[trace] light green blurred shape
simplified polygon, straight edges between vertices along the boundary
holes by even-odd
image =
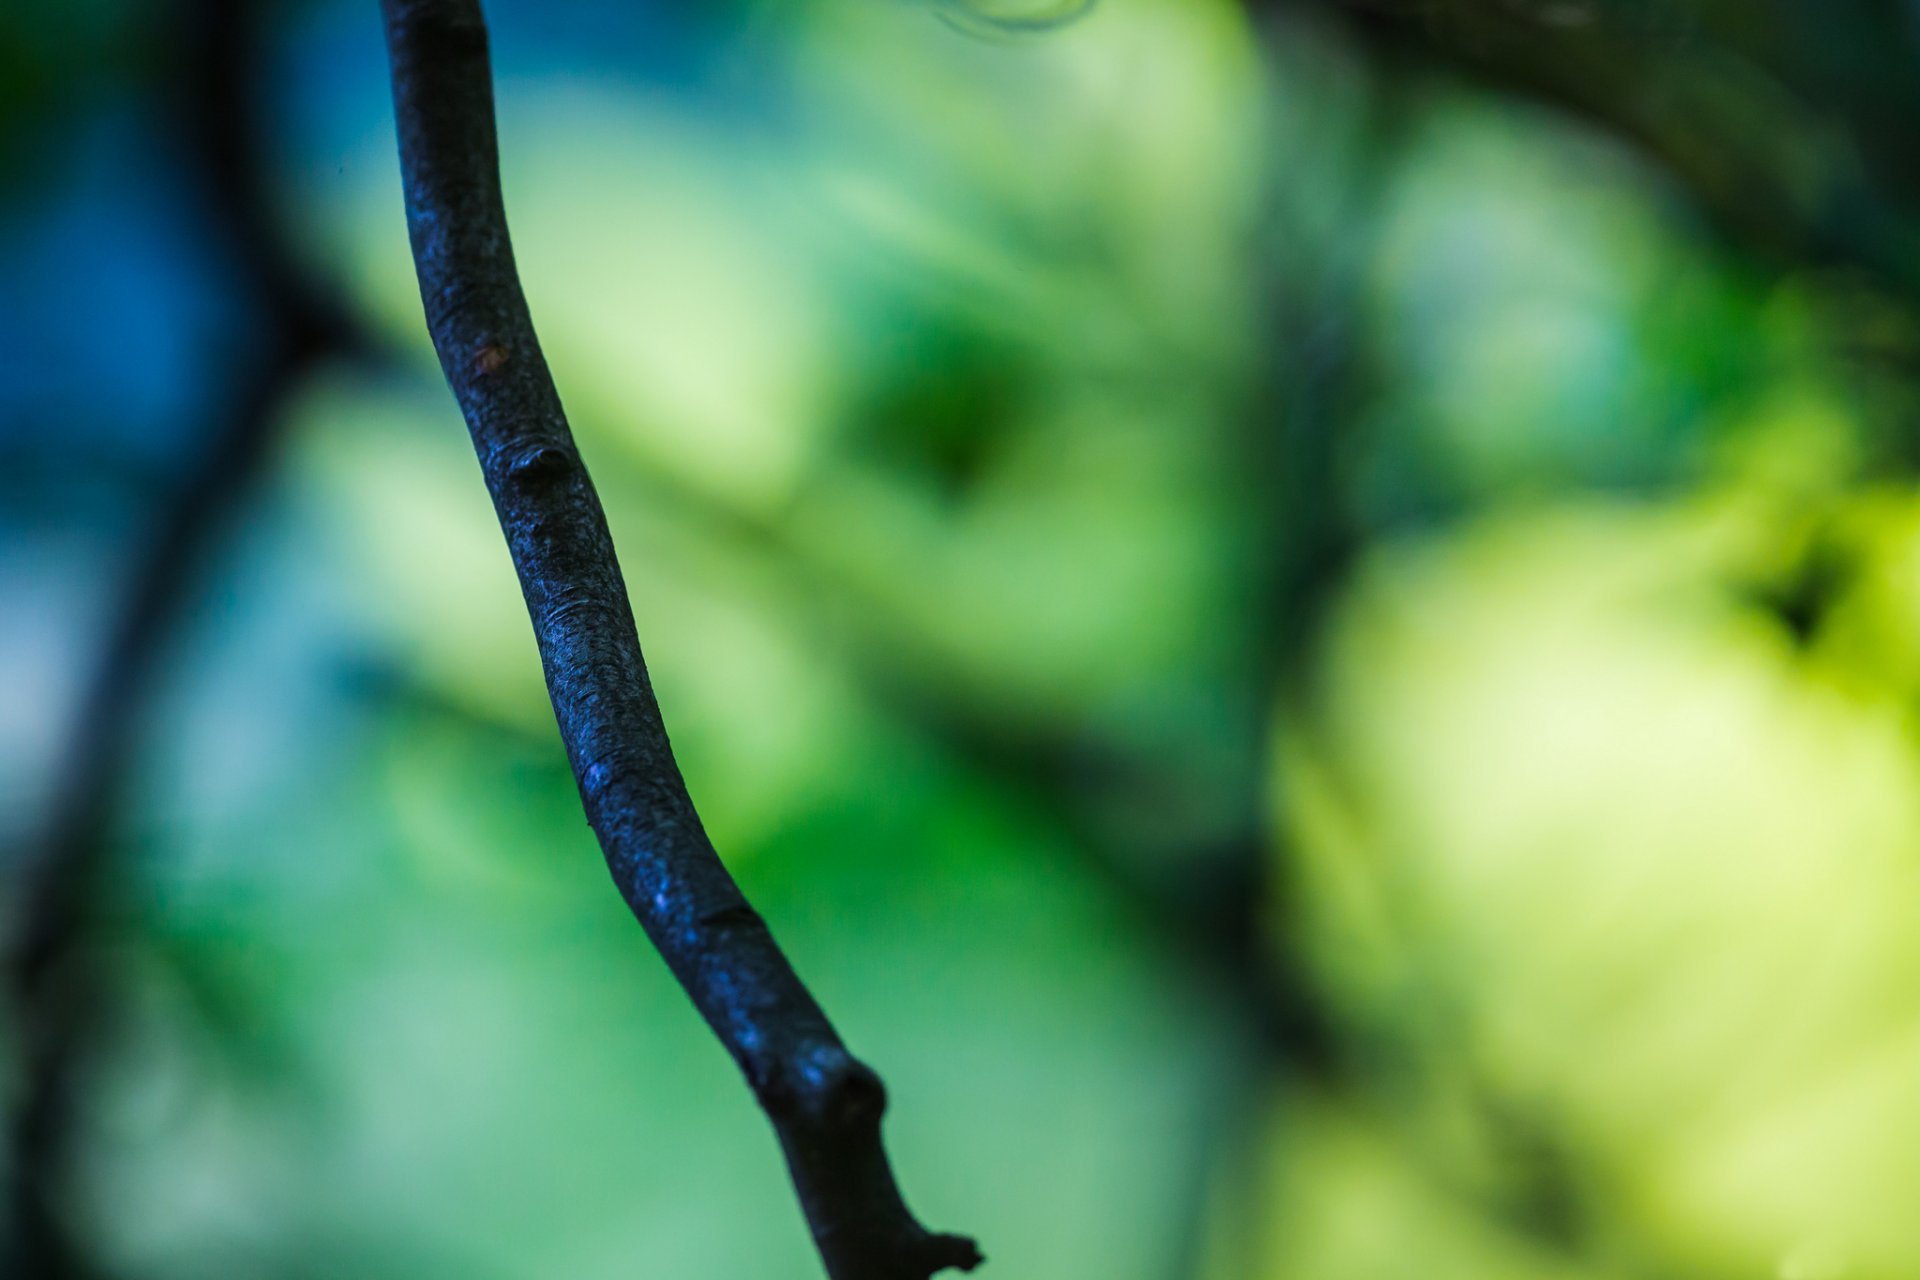
[[[1381,225],[1367,267],[1379,358],[1395,372],[1388,404],[1440,488],[1455,487],[1478,501],[1508,502],[1558,487],[1634,480],[1685,466],[1687,438],[1701,429],[1700,408],[1749,365],[1752,349],[1766,339],[1756,305],[1645,165],[1619,146],[1570,125],[1478,99],[1431,93],[1382,185]]]
[[[1907,1207],[1919,1186],[1920,940],[1911,923],[1920,901],[1920,763],[1903,697],[1838,678],[1828,656],[1802,652],[1738,592],[1742,580],[1793,554],[1794,507],[1736,492],[1667,505],[1574,507],[1482,521],[1451,538],[1381,550],[1341,625],[1321,727],[1297,740],[1291,795],[1311,885],[1307,922],[1319,961],[1366,1034],[1400,1046],[1415,1065],[1397,1087],[1412,1109],[1513,1108],[1562,1144],[1598,1231],[1688,1274],[1757,1274],[1806,1249],[1837,1250],[1861,1276],[1911,1274],[1920,1264]],[[1912,565],[1915,500],[1904,496],[1900,519],[1879,521],[1890,564]],[[1906,575],[1856,607],[1912,615],[1920,580]],[[1486,1164],[1489,1135],[1468,1128],[1454,1145],[1457,1165]]]
[[[294,472],[361,579],[361,602],[392,647],[392,655],[427,687],[490,716],[525,725],[542,725],[552,717],[524,604],[492,506],[456,407],[439,388],[424,383],[402,388],[336,375],[310,384],[293,408]]]
[[[1598,1280],[1632,1273],[1567,1255],[1509,1227],[1474,1198],[1471,1188],[1450,1181],[1397,1119],[1343,1098],[1301,1088],[1285,1091],[1275,1100],[1254,1182],[1255,1212],[1245,1227],[1251,1240],[1251,1274],[1232,1261],[1236,1246],[1224,1244],[1207,1275],[1214,1280],[1242,1280],[1249,1275],[1322,1280],[1400,1280],[1412,1271],[1435,1280]]]
[[[1225,553],[1217,499],[1220,464],[1171,431],[1164,408],[1091,397],[1055,408],[1054,416],[1008,444],[992,474],[982,477],[964,507],[956,509],[856,465],[824,482],[790,517],[793,539],[816,564],[882,606],[923,652],[920,658],[1009,700],[1024,699],[1037,709],[1083,705],[1188,658],[1209,639],[1209,620],[1219,611]]]
[[[992,287],[978,302],[1006,321],[1051,331],[1058,358],[1086,361],[1138,354],[1146,334],[1172,348],[1157,357],[1209,355],[1220,336],[1239,336],[1231,310],[1243,304],[1245,281],[1236,233],[1248,231],[1260,194],[1260,66],[1236,7],[1227,3],[1120,0],[1044,40],[1009,46],[967,39],[925,20],[911,6],[836,2],[815,6],[794,50],[806,164],[824,177],[827,194],[847,193],[845,212],[869,260],[913,269],[929,285]]]
[[[805,242],[788,229],[802,211],[783,183],[771,143],[628,94],[547,93],[524,104],[502,146],[519,157],[507,177],[521,193],[511,208],[528,294],[564,393],[605,438],[633,450],[644,463],[684,475],[700,487],[761,508],[788,499],[814,460],[846,338]]]
[[[788,494],[811,455],[836,359],[835,314],[791,233],[769,144],[629,90],[547,87],[501,92],[502,176],[523,284],[564,399],[571,409],[613,408],[583,416],[617,429],[594,435],[738,501],[766,506]],[[390,330],[418,349],[425,344],[418,297],[392,213],[398,190],[371,166],[346,203],[344,253],[365,266],[351,276]]]

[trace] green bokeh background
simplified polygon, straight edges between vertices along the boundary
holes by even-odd
[[[1889,1280],[1920,1275],[1920,743],[1920,506],[1908,468],[1914,304],[1873,279],[1753,253],[1651,155],[1575,116],[1374,58],[1341,22],[1208,0],[1113,0],[1044,31],[984,21],[1050,15],[864,0],[648,8],[629,37],[503,0],[494,13],[506,192],[522,273],[558,384],[608,509],[667,723],[713,838],[852,1044],[891,1084],[890,1143],[911,1201],[934,1224],[975,1232],[1004,1278]],[[73,1210],[103,1258],[131,1277],[811,1277],[817,1264],[751,1099],[610,888],[558,747],[523,609],[457,414],[427,347],[407,251],[371,5],[296,6],[280,27],[266,115],[288,231],[394,358],[325,368],[287,406],[284,448],[178,648],[125,824],[108,940],[123,998],[89,1066],[83,1194]],[[9,818],[28,821],[63,681],[139,527],[113,496],[53,513],[21,498],[6,526],[8,597],[53,619],[8,720]],[[67,182],[66,138],[138,110],[140,5],[30,9],[11,40],[19,66],[93,65],[14,102],[18,222]],[[1234,987],[1154,924],[1184,893],[1231,881],[1253,848],[1252,957],[1305,992],[1332,1040],[1317,1066],[1258,1042]],[[1794,175],[1845,147],[1814,130],[1777,142]]]

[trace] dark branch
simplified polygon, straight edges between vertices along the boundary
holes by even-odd
[[[886,1096],[877,1076],[851,1055],[712,849],[674,760],[645,666],[626,591],[602,509],[578,452],[535,335],[516,273],[500,190],[486,29],[476,0],[383,0],[410,234],[428,325],[447,378],[464,414],[527,602],[559,727],[587,812],[619,891],[741,1070],[776,1130],[816,1243],[833,1280],[920,1280],[948,1267],[971,1269],[981,1258],[972,1240],[926,1232],[905,1206],[881,1144],[880,1124]]]

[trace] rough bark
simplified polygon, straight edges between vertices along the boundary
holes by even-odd
[[[476,0],[383,0],[410,234],[427,321],[446,376],[465,417],[530,613],[556,717],[592,828],[623,898],[746,1078],[775,1128],[815,1242],[833,1280],[920,1280],[949,1267],[971,1269],[981,1258],[972,1240],[924,1230],[905,1206],[881,1143],[885,1090],[876,1074],[852,1056],[719,859],[695,811],[667,740],[603,510],[581,460],[535,335],[514,262],[501,196],[486,29]]]

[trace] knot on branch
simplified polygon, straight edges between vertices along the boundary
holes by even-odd
[[[765,1078],[754,1082],[764,1109],[779,1127],[790,1126],[820,1135],[876,1133],[888,1103],[884,1084],[875,1072],[838,1045],[820,1045],[788,1061],[775,1060]]]
[[[554,444],[542,443],[509,456],[504,469],[506,482],[522,489],[546,488],[555,485],[569,475],[579,463],[571,450]]]

